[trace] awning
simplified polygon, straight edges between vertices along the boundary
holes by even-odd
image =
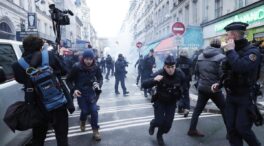
[[[176,47],[174,41],[174,37],[169,37],[169,38],[162,40],[158,46],[157,45],[154,51],[157,52],[167,51],[172,49]]]
[[[160,42],[159,41],[157,42],[150,44],[143,48],[141,53],[143,56],[147,55],[150,50],[155,48],[155,47],[159,45]]]

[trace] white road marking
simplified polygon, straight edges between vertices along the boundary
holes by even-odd
[[[127,128],[141,126],[150,124],[149,123],[149,121],[145,121],[147,122],[137,123],[126,125],[118,126],[114,127],[104,128],[100,129],[100,132],[112,131],[114,130],[123,129]],[[68,133],[68,137],[73,137],[77,136],[84,135],[92,133],[92,130],[88,130],[85,132],[80,132],[69,134]],[[214,114],[210,115],[201,115],[200,118],[212,117],[221,116],[218,114]],[[182,117],[182,118],[177,117],[173,119],[175,120],[174,121],[184,120],[191,119],[191,117],[187,117],[187,118]],[[56,136],[51,136],[53,137],[49,137],[45,139],[45,141],[49,141],[57,139],[54,137]]]

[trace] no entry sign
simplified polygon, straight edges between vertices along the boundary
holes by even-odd
[[[185,27],[183,23],[179,22],[177,22],[173,24],[172,27],[172,32],[176,35],[183,35],[185,31]]]
[[[136,45],[137,48],[141,48],[143,44],[141,42],[137,42]]]

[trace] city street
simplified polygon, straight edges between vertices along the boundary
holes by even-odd
[[[127,87],[130,92],[129,96],[124,96],[121,94],[117,96],[114,93],[114,77],[112,76],[109,81],[105,80],[104,79],[103,92],[99,101],[100,108],[99,115],[99,122],[102,139],[100,142],[95,142],[92,138],[92,131],[89,124],[87,123],[85,132],[81,132],[79,126],[79,110],[75,111],[74,114],[70,115],[69,123],[69,132],[68,134],[70,146],[85,146],[89,145],[100,146],[157,146],[156,136],[150,136],[148,133],[149,122],[153,117],[153,109],[151,104],[149,98],[146,99],[135,83],[135,75],[129,74],[127,80]],[[167,146],[174,146],[178,145],[187,146],[228,146],[228,142],[225,138],[226,133],[221,116],[220,115],[211,113],[203,113],[200,118],[197,128],[207,135],[203,138],[194,138],[190,137],[186,134],[189,127],[190,117],[185,118],[181,115],[175,114],[174,122],[170,132],[164,135],[164,139]],[[46,140],[46,146],[56,146],[55,136],[53,132],[49,131]],[[264,128],[262,127],[253,129],[258,133],[264,133]],[[264,143],[264,137],[263,134],[257,137]],[[119,88],[119,92],[123,91]],[[77,105],[76,100],[75,103]]]

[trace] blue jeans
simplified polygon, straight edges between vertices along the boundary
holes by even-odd
[[[80,121],[86,121],[87,119],[87,117],[90,113],[91,115],[91,125],[92,129],[97,129],[99,128],[98,123],[98,108],[96,104],[96,101],[95,103],[91,103],[88,99],[89,98],[82,97],[78,97],[77,100],[78,100],[78,104],[81,110],[80,117]]]

